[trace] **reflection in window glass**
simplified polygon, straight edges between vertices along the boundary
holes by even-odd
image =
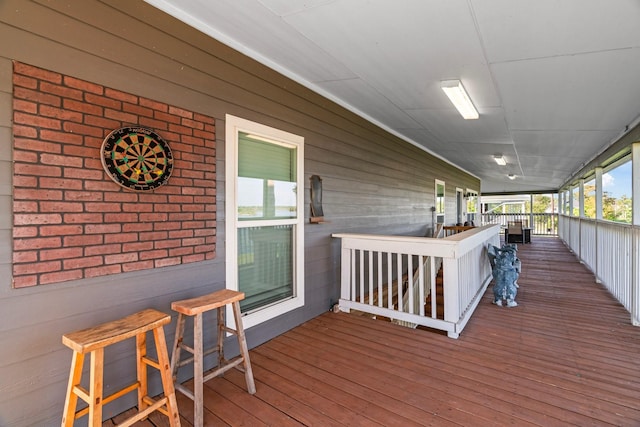
[[[631,223],[632,219],[632,191],[631,168],[632,164],[630,160],[612,169],[608,170],[603,176],[603,198],[602,202],[603,208],[603,219],[626,223]]]
[[[444,182],[440,181],[436,181],[436,223],[444,223],[445,219],[445,186]]]
[[[575,216],[575,217],[579,216],[579,202],[580,204],[579,195],[579,187],[574,187],[572,190],[572,201],[571,216]]]

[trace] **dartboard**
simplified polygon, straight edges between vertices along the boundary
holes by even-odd
[[[155,132],[146,128],[125,127],[112,131],[103,141],[101,158],[104,169],[113,181],[126,188],[139,191],[152,190],[167,183],[173,167],[173,158],[169,145]]]

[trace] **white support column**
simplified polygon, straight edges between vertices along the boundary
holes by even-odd
[[[640,250],[637,240],[640,233],[634,226],[632,229],[632,260],[631,293],[631,323],[635,326],[640,326],[640,269],[638,251]],[[636,226],[640,225],[640,142],[636,142],[632,144],[632,224]]]
[[[603,216],[603,185],[602,187],[603,179],[602,181],[603,175],[603,167],[595,167],[595,182],[596,192],[595,196],[596,218],[598,220],[602,220]]]
[[[579,184],[579,217],[581,218],[585,217],[584,202],[584,183],[585,183],[584,179],[580,179]]]

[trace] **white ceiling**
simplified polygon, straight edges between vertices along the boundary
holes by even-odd
[[[177,18],[332,99],[372,121],[481,178],[483,192],[521,192],[557,189],[564,181],[637,122],[640,112],[640,0],[214,0],[145,0]],[[440,89],[440,81],[460,78],[481,115],[478,120],[463,120]],[[504,154],[508,166],[498,167],[493,160],[493,154]],[[517,180],[506,179],[509,173],[517,175]]]

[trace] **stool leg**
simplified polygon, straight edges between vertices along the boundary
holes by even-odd
[[[185,316],[181,313],[179,313],[178,316],[172,351],[171,362],[171,374],[174,382],[177,382],[177,376],[179,367],[181,351],[181,345],[183,341],[184,332],[185,324]]]
[[[89,427],[101,427],[102,425],[103,372],[104,364],[104,348],[100,348],[91,352],[90,375],[89,395],[90,399],[89,408]]]
[[[78,396],[74,393],[74,387],[80,384],[84,360],[84,353],[79,353],[74,351],[73,353],[69,379],[61,427],[72,427],[74,423]]]
[[[167,400],[166,404],[170,426],[173,427],[180,427],[180,421],[178,411],[177,403],[170,366],[166,345],[166,341],[163,327],[161,326],[153,330],[153,331],[158,360],[163,387],[164,395]]]
[[[225,306],[217,307],[217,341],[218,363],[218,368],[221,368],[225,362],[223,345],[226,331],[225,328]]]
[[[143,400],[148,394],[148,386],[147,367],[143,360],[147,353],[146,337],[146,333],[143,333],[136,335],[136,353],[137,375],[139,386],[137,390],[138,410],[139,412],[144,410],[149,405]]]
[[[256,391],[247,345],[243,326],[239,302],[237,301],[232,302],[233,308],[233,312],[236,325],[236,332],[241,354],[243,358],[243,364],[248,392],[253,395]]]
[[[203,353],[203,336],[202,313],[197,313],[194,317],[194,408],[194,426],[203,426],[203,381],[204,372]]]

